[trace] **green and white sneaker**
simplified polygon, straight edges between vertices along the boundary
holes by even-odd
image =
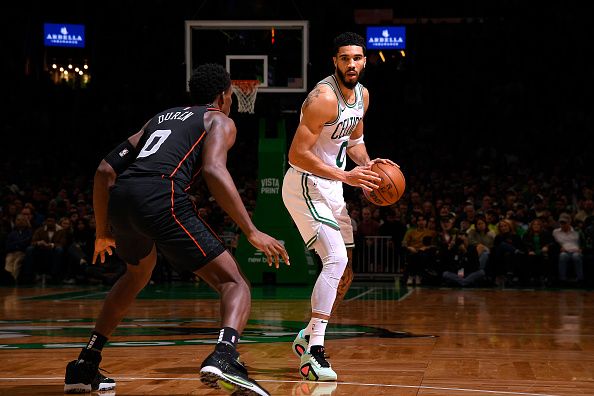
[[[294,341],[293,342],[292,349],[294,354],[299,358],[307,351],[307,349],[309,342],[309,336],[304,334],[305,329],[301,329],[298,333]]]
[[[337,374],[331,367],[330,363],[326,360],[323,346],[315,345],[310,348],[310,352],[305,352],[301,357],[300,374],[305,380],[314,381],[337,381]]]
[[[243,364],[238,360],[239,354],[232,348],[219,347],[220,343],[212,354],[211,354],[202,362],[200,373],[202,382],[211,388],[220,389],[237,396],[270,396],[269,392],[264,389],[254,380],[248,377],[247,370]]]

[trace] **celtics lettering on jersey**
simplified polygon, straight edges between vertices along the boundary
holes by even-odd
[[[361,117],[354,116],[348,118],[343,121],[341,121],[337,124],[335,129],[331,136],[331,139],[338,139],[346,136],[350,136],[357,125],[361,118]]]

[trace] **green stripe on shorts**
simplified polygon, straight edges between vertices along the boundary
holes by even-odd
[[[332,219],[325,218],[319,215],[309,194],[309,190],[307,184],[307,175],[302,173],[302,186],[303,196],[310,211],[314,219],[335,229],[340,230],[339,224]]]

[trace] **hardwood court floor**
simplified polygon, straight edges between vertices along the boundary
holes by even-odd
[[[289,349],[294,336],[309,313],[309,288],[254,288],[251,317],[240,346],[241,358],[247,362],[251,375],[274,395],[397,395],[401,396],[548,395],[594,395],[594,295],[591,291],[567,290],[469,290],[422,288],[400,290],[391,285],[354,285],[329,328],[327,351],[339,378],[339,383],[319,384],[300,381],[297,360]],[[217,332],[218,304],[215,295],[203,285],[180,284],[146,287],[104,351],[103,366],[117,382],[117,395],[216,395],[224,393],[204,387],[198,379],[199,363],[210,351]],[[0,288],[0,395],[53,395],[62,393],[64,369],[67,362],[75,358],[87,338],[107,289],[100,287],[58,287],[54,288]]]

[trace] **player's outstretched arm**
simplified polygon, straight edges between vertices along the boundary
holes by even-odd
[[[115,182],[117,175],[113,168],[106,160],[102,160],[95,173],[93,188],[93,207],[96,224],[96,234],[97,238],[111,237],[107,219],[107,210],[109,198],[109,189]]]
[[[93,207],[96,224],[96,237],[92,263],[95,263],[99,256],[101,264],[105,262],[105,254],[112,255],[116,245],[113,237],[109,229],[107,211],[109,199],[109,189],[115,182],[118,174],[122,172],[133,162],[136,157],[135,153],[138,143],[144,132],[144,126],[140,131],[131,136],[108,154],[100,163],[95,173],[93,188]]]
[[[111,165],[104,160],[102,160],[96,171],[94,178],[93,193],[93,206],[96,224],[96,234],[95,245],[92,262],[94,264],[99,256],[100,262],[105,263],[105,254],[112,255],[115,247],[115,241],[108,228],[107,210],[109,198],[109,189],[115,182],[117,175]]]
[[[289,257],[283,245],[275,239],[257,229],[251,220],[243,203],[232,178],[226,166],[228,151],[235,142],[236,130],[234,122],[230,118],[218,113],[213,120],[203,148],[202,159],[203,163],[202,171],[210,192],[221,207],[236,223],[244,233],[253,246],[263,251],[267,258],[269,266],[274,262],[277,269],[281,257],[289,266]]]

